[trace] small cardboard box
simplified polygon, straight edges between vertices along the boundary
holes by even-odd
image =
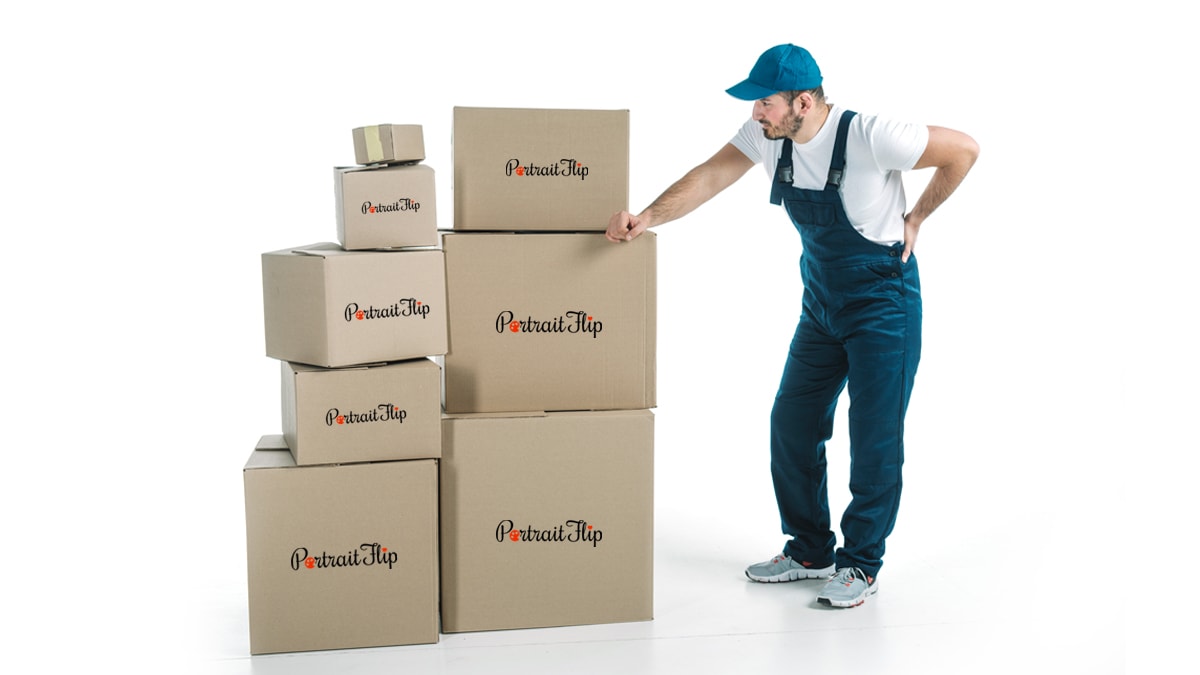
[[[454,230],[565,231],[604,231],[612,214],[627,207],[629,195],[629,110],[512,109],[455,107],[453,123],[453,160]]]
[[[442,629],[444,633],[652,620],[653,616],[653,414],[646,410],[513,416],[448,416],[444,421],[441,469]]]
[[[250,649],[252,654],[432,643],[438,642],[438,494],[436,460],[297,467],[281,436],[264,436],[244,467],[247,548]]]
[[[266,355],[277,359],[326,367],[339,367],[443,355],[447,348],[447,318],[443,251],[437,249],[392,251],[346,251],[331,242],[262,253],[262,262]]]
[[[441,449],[441,378],[439,365],[426,358],[370,366],[330,369],[283,361],[281,365],[283,435],[298,465],[439,458]]]
[[[355,128],[352,132],[355,152],[355,161],[361,165],[381,163],[402,163],[423,161],[425,157],[423,130],[421,125],[407,125],[383,124]]]
[[[444,361],[444,408],[447,413],[577,410],[643,409],[656,406],[656,238],[650,232],[630,242],[615,245],[597,233],[444,233],[442,243],[446,257],[450,342]]]
[[[346,250],[431,246],[437,245],[437,230],[434,169],[424,164],[408,165],[379,165],[363,167],[335,167],[334,172],[337,233],[339,242]]]

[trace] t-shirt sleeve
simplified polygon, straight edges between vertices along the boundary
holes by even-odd
[[[755,163],[761,163],[762,159],[763,146],[758,139],[762,138],[761,127],[750,118],[740,129],[730,142]]]
[[[886,172],[894,170],[907,171],[912,169],[925,151],[928,141],[928,128],[923,125],[895,121],[876,117],[864,119],[864,131],[868,145],[880,171]]]

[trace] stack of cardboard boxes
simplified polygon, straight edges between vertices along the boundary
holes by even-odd
[[[655,406],[656,248],[653,234],[616,246],[601,233],[612,213],[628,207],[629,111],[459,108],[453,110],[454,230],[441,236],[446,259],[450,345],[444,360],[444,419],[441,473],[442,629],[450,632],[646,620],[652,618],[653,468],[653,417],[649,409]]]
[[[359,166],[334,169],[339,244],[321,243],[262,254],[266,356],[281,360],[282,435],[263,437],[244,469],[251,653],[264,653],[437,642],[438,638],[438,460],[441,450],[440,366],[430,357],[441,357],[447,349],[447,308],[443,252],[437,248],[432,169],[425,166],[421,126],[354,129]]]
[[[267,355],[282,361],[283,435],[264,437],[245,469],[252,653],[437,642],[438,632],[454,632],[650,620],[653,613],[653,469],[655,385],[656,243],[652,233],[618,246],[603,238],[608,217],[628,204],[629,111],[456,108],[454,112],[454,229],[436,230],[432,171],[425,166],[420,127],[366,127],[354,130],[357,166],[334,169],[339,245],[320,244],[262,254]]]

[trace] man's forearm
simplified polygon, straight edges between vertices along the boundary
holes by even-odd
[[[640,213],[638,218],[643,219],[651,226],[663,224],[685,216],[718,194],[747,172],[753,162],[731,144],[727,144],[710,159],[694,168],[673,184]]]
[[[945,202],[966,177],[970,164],[965,167],[950,166],[937,169],[911,211],[912,217],[920,221],[924,220],[943,203]]]
[[[693,211],[716,194],[707,187],[702,166],[694,169],[673,184],[640,213],[638,217],[647,221],[649,227],[666,223],[682,217]]]

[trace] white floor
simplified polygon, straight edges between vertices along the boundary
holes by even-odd
[[[199,672],[272,674],[343,673],[748,673],[787,670],[818,673],[1125,673],[1123,628],[1118,604],[1102,594],[1078,596],[1059,603],[1038,596],[1067,586],[1054,582],[1059,570],[1025,566],[995,556],[1004,546],[982,532],[956,551],[950,546],[923,555],[915,541],[893,547],[879,594],[860,608],[833,611],[813,603],[820,582],[755,585],[741,575],[742,564],[762,551],[739,551],[739,535],[712,537],[698,530],[688,534],[684,516],[667,511],[659,524],[656,584],[656,619],[643,623],[446,635],[435,645],[250,657],[237,597],[215,598],[205,611],[228,620],[220,639],[199,656]]]
[[[61,465],[24,453],[3,477],[9,485],[0,568],[6,584],[2,593],[6,672],[91,672],[101,664],[121,673],[300,675],[335,673],[766,673],[1074,673],[1090,675],[1126,672],[1127,622],[1162,626],[1149,655],[1173,663],[1164,647],[1188,653],[1196,613],[1176,593],[1191,587],[1169,567],[1160,579],[1136,546],[1172,541],[1132,531],[1116,514],[1124,505],[1108,473],[1077,462],[1075,447],[1048,430],[1022,451],[1038,455],[1036,464],[1014,461],[1014,439],[985,434],[972,435],[969,452],[956,442],[962,425],[980,426],[919,407],[910,415],[910,447],[900,519],[888,546],[878,594],[860,608],[833,611],[813,603],[820,583],[755,584],[743,577],[744,565],[770,556],[782,547],[761,439],[744,442],[749,425],[706,423],[695,411],[669,405],[656,411],[655,618],[650,622],[448,635],[428,645],[262,656],[249,655],[243,491],[240,467],[256,438],[232,452],[221,424],[197,428],[195,438],[166,441],[130,463],[97,452]],[[837,514],[844,505],[845,449],[841,439],[831,447],[831,505]],[[196,462],[196,448],[222,448],[211,457]],[[1197,672],[1168,666],[1129,672]],[[748,418],[729,400],[734,419]],[[733,457],[736,446],[759,448]]]
[[[879,593],[859,609],[829,610],[813,602],[820,583],[755,584],[741,574],[746,563],[770,556],[780,546],[770,493],[746,489],[769,484],[761,462],[723,462],[711,453],[700,463],[680,449],[705,433],[690,416],[666,408],[657,414],[659,438],[674,439],[657,447],[655,620],[625,624],[442,635],[439,644],[264,656],[249,656],[243,557],[234,532],[221,530],[240,518],[240,476],[218,482],[229,492],[211,497],[226,504],[207,527],[214,549],[177,550],[173,575],[142,558],[124,579],[141,593],[137,617],[117,616],[142,634],[126,635],[127,645],[112,647],[112,634],[125,632],[97,617],[97,637],[108,636],[112,656],[131,670],[232,674],[403,673],[749,673],[785,670],[816,673],[1120,673],[1126,671],[1125,595],[1094,561],[1077,556],[1112,531],[1105,507],[1106,482],[1082,474],[1065,499],[1046,498],[1056,489],[1066,490],[1062,472],[1051,466],[1043,477],[1000,466],[981,466],[977,457],[954,463],[953,448],[930,448],[908,461],[901,519],[889,545]],[[844,461],[831,463],[833,486],[841,482]],[[830,490],[835,511],[843,507],[843,488]],[[710,442],[722,443],[719,433],[708,429]]]

